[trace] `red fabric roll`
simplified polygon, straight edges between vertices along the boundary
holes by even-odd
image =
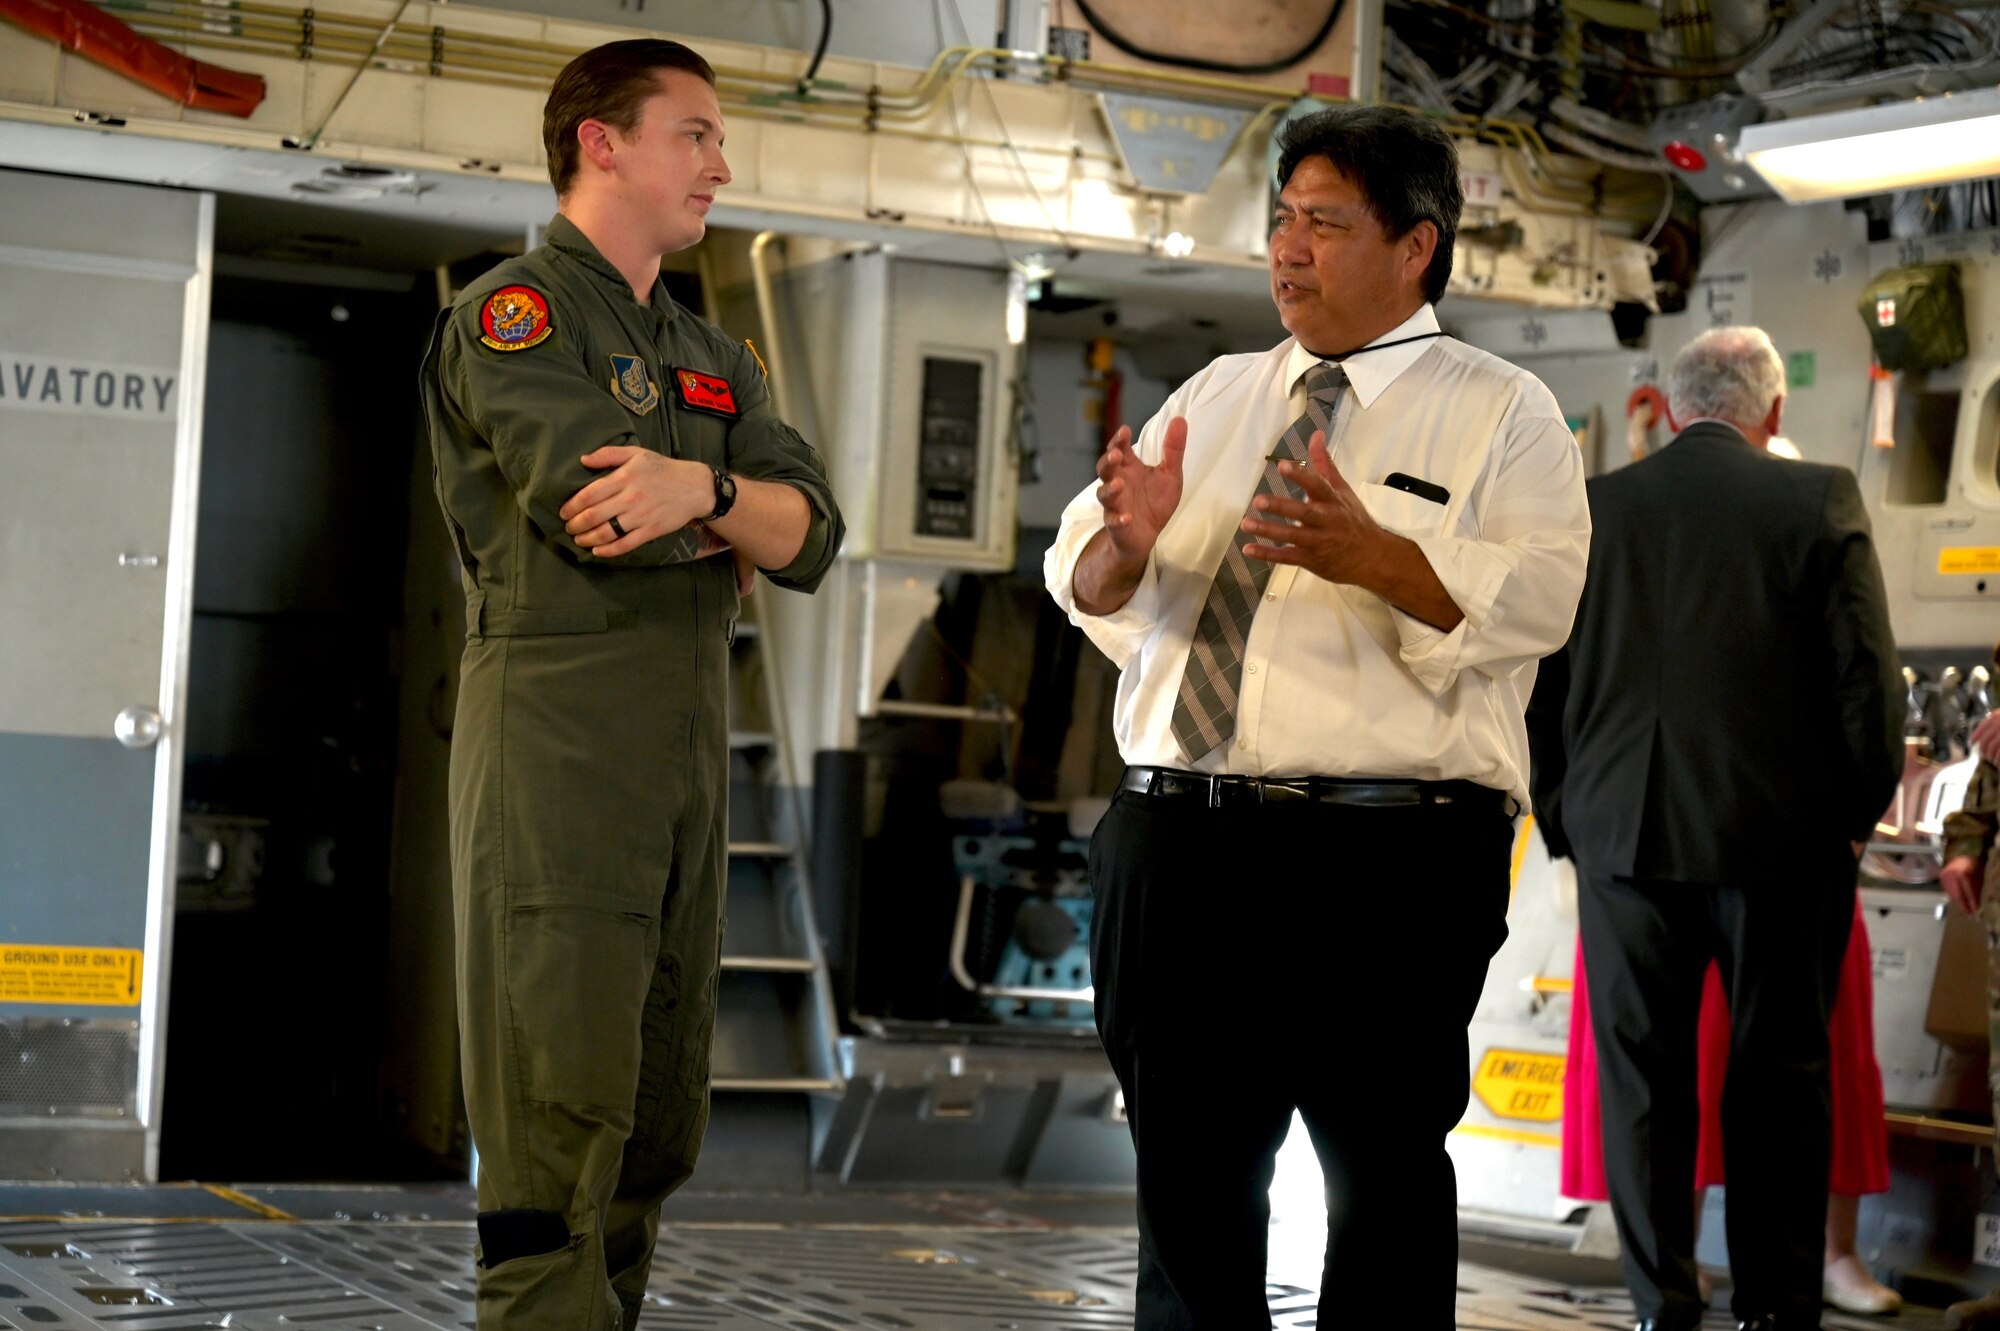
[[[1871,954],[1859,899],[1830,1024],[1832,1115],[1831,1193],[1854,1196],[1886,1191],[1890,1183],[1882,1085],[1873,1043]],[[1564,1090],[1561,1192],[1579,1201],[1608,1200],[1604,1174],[1596,1054],[1591,1029],[1583,952],[1578,941]],[[1730,1047],[1729,1016],[1717,966],[1712,962],[1706,974],[1698,1037],[1700,1130],[1694,1188],[1725,1184],[1720,1108]]]
[[[244,117],[250,116],[267,94],[263,76],[231,70],[188,57],[136,32],[128,25],[84,0],[0,0],[0,15],[186,106]]]

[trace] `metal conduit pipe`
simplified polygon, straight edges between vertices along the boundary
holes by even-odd
[[[1111,151],[1088,151],[1060,145],[1015,143],[1004,140],[906,128],[899,124],[864,124],[861,117],[841,117],[849,129],[921,141],[1116,164],[1122,159]],[[185,42],[207,50],[271,56],[295,54],[296,42],[294,36],[222,38],[210,36],[199,22],[157,19],[132,25],[137,32],[160,39]],[[551,76],[524,72],[502,76],[450,67],[430,67],[427,51],[403,56],[392,41],[374,66],[393,72],[420,73],[440,80],[545,89]],[[813,118],[808,115],[720,98],[722,104],[734,118],[781,123],[796,123]],[[330,65],[360,65],[363,61],[340,58],[364,50],[363,44],[320,38],[314,47],[319,63]]]
[[[437,59],[439,47],[429,32],[400,27],[385,40],[339,29],[323,15],[314,14],[311,51],[323,63],[376,65],[389,70],[544,88],[566,62],[567,56],[524,49],[521,43],[496,51],[465,50],[472,43],[454,36],[442,40],[449,58]],[[723,105],[760,118],[834,119],[860,126],[882,122],[923,119],[974,62],[967,58],[933,86],[920,86],[916,98],[889,97],[870,102],[865,94],[835,97],[818,94],[802,98],[792,86],[718,76],[718,96]],[[206,47],[290,57],[300,52],[300,23],[282,17],[232,18],[227,35],[215,34],[215,21],[192,6],[158,3],[131,24],[138,31]]]
[[[717,66],[719,91],[742,90],[749,97],[773,105],[791,103],[813,112],[865,119],[871,116],[901,118],[924,112],[975,63],[994,63],[1014,53],[958,45],[944,50],[910,85],[890,92],[878,88],[850,90],[837,83],[819,82],[813,94],[801,96],[793,81],[757,71]],[[418,68],[435,70],[439,46],[453,53],[451,62],[465,70],[484,71],[545,83],[582,49],[461,31],[442,31],[423,25],[393,24],[391,40],[381,50],[385,59],[400,60]],[[305,10],[255,3],[232,5],[225,22],[227,35],[269,44],[289,55],[298,51]],[[371,50],[379,27],[375,21],[316,9],[311,13],[311,48],[316,52]],[[149,0],[132,14],[137,23],[180,30],[200,37],[218,35],[215,11],[196,0]]]
[[[798,426],[788,369],[791,364],[778,324],[776,297],[768,266],[767,252],[773,241],[783,242],[778,232],[760,231],[750,244],[749,255],[757,312],[764,336],[763,363],[778,417],[797,430]],[[764,669],[770,673],[774,724],[782,769],[790,791],[794,820],[793,836],[803,845],[811,830],[802,794],[810,775],[800,770],[786,702],[786,687],[774,625],[766,609],[767,596],[751,596],[751,615],[767,647],[762,656]],[[720,290],[705,290],[705,299],[718,299]],[[795,866],[803,882],[807,866],[802,862]],[[805,884],[804,900],[811,901],[810,884]],[[703,267],[705,285],[713,266]]]
[[[1517,134],[1493,132],[1494,121],[1482,129],[1447,124],[1454,136],[1491,144],[1504,150],[1503,171],[1513,192],[1534,210],[1573,216],[1608,216],[1637,221],[1650,216],[1653,205],[1641,201],[1634,190],[1610,187],[1600,190],[1590,187],[1591,176],[1568,172],[1576,184],[1554,178],[1564,159],[1555,155],[1542,160]],[[996,149],[1114,164],[1119,160],[1115,153],[1100,151],[1081,152],[1061,145],[1022,144],[937,131],[912,130],[895,123],[864,124],[860,117],[837,116],[855,130],[918,141]],[[219,39],[199,31],[200,25],[140,21],[133,29],[149,35],[186,41],[207,50],[266,55],[294,55],[297,46],[293,37]],[[445,81],[542,88],[548,78],[527,72],[485,73],[451,66],[429,67],[428,49],[400,58],[392,43],[379,65],[392,71],[399,64]],[[721,98],[732,116],[748,120],[794,123],[816,119],[811,113],[743,103]],[[315,45],[316,56],[326,64],[361,64],[361,60],[341,56],[363,50],[363,44],[321,38]],[[1250,138],[1280,107],[1272,103],[1239,134],[1238,142]]]
[[[1666,162],[1601,143],[1582,133],[1557,125],[1548,125],[1544,131],[1549,138],[1579,155],[1615,168],[1664,176],[1669,169]]]
[[[793,80],[759,71],[717,67],[719,99],[734,115],[757,120],[836,121],[874,132],[893,132],[890,123],[922,119],[975,67],[1041,65],[1056,79],[1083,87],[1194,91],[1235,102],[1254,101],[1260,113],[1252,123],[1256,128],[1291,104],[1262,85],[1187,73],[1144,70],[963,45],[946,48],[910,83],[894,90],[851,88],[821,79],[803,96]],[[375,21],[314,9],[313,54],[337,63],[373,64],[449,79],[543,86],[576,51],[527,40],[395,24],[385,40]],[[1652,188],[1599,179],[1594,167],[1572,168],[1530,124],[1460,115],[1439,118],[1442,126],[1457,137],[1493,144],[1521,155],[1525,169],[1509,181],[1530,208],[1642,218],[1650,213]],[[193,0],[149,0],[129,17],[133,27],[214,49],[295,56],[304,10],[251,2],[231,7],[228,36],[214,34],[215,12]],[[1070,149],[969,139],[957,134],[920,133],[927,140],[1069,156]]]
[[[328,125],[353,91],[361,76],[395,33],[397,26],[413,0],[401,0],[398,10],[382,28],[374,39],[368,52],[357,65],[353,74],[311,131],[295,145],[305,150],[312,150],[322,137]]]
[[[251,29],[256,25],[237,23],[238,38],[214,37],[202,21],[157,17],[131,25],[140,34],[200,46],[207,50],[262,55],[294,55],[297,44],[295,34],[287,32],[259,38]],[[546,74],[524,69],[503,72],[490,61],[482,62],[488,73],[431,64],[427,43],[420,52],[414,37],[403,42],[410,48],[407,55],[393,38],[384,48],[374,66],[393,72],[420,73],[437,79],[543,89],[558,67],[552,65]],[[903,128],[900,124],[863,124],[863,116],[841,117],[852,129],[914,140],[1116,164],[1121,159],[1110,151],[1085,151],[1058,145],[1013,143],[1009,141]],[[365,62],[340,56],[373,51],[369,44],[318,35],[313,49],[320,63],[331,65],[359,65]],[[722,104],[737,118],[790,124],[813,118],[807,114],[721,98]]]
[[[1485,125],[1447,124],[1443,127],[1457,137],[1493,145],[1512,155],[1501,166],[1515,195],[1535,210],[1571,216],[1610,216],[1642,223],[1655,209],[1631,188],[1593,188],[1597,173],[1591,168],[1567,168],[1563,156],[1541,156],[1522,133],[1524,126],[1487,121]],[[938,144],[990,148],[1116,164],[1120,158],[1111,152],[1083,152],[1055,144],[1021,144],[929,130],[907,130],[898,124],[864,124],[862,116],[837,116],[855,130]],[[489,74],[452,66],[430,67],[428,41],[421,49],[412,37],[409,55],[388,47],[381,68],[402,64],[421,67],[434,79],[539,88],[548,82],[546,76],[523,71]],[[296,40],[290,35],[232,40],[208,36],[197,23],[142,22],[133,27],[149,35],[183,39],[194,31],[202,48],[247,54],[295,54]],[[811,109],[789,110],[719,98],[735,118],[781,123],[815,119]],[[339,53],[362,50],[361,43],[322,38],[313,49],[325,64],[348,64]],[[1285,104],[1266,104],[1238,135],[1238,144],[1253,137]],[[1571,185],[1557,177],[1570,175]]]
[[[811,93],[801,94],[792,79],[755,70],[716,66],[719,87],[744,89],[753,97],[865,118],[928,112],[947,88],[961,79],[972,66],[1039,65],[1049,69],[1052,79],[1120,87],[1189,88],[1265,105],[1276,101],[1264,85],[1168,71],[1149,71],[994,48],[960,45],[944,48],[911,83],[896,89],[850,87],[837,81],[817,80]],[[429,67],[436,41],[457,52],[472,52],[454,61],[467,68],[481,68],[490,57],[477,54],[484,47],[513,58],[503,72],[533,77],[545,71],[549,77],[582,49],[476,33],[443,31],[429,26],[395,24],[394,40],[407,45],[409,63]],[[247,33],[246,17],[275,20],[272,39],[294,51],[304,11],[262,3],[232,4],[225,21],[233,34]],[[142,23],[156,15],[177,15],[194,23],[188,30],[214,33],[218,19],[212,7],[188,0],[148,0],[132,13]],[[355,49],[328,34],[343,27],[375,35],[376,21],[315,8],[311,18],[314,48]]]
[[[1541,160],[1532,150],[1486,139],[1503,150],[1501,168],[1515,194],[1535,210],[1575,216],[1603,216],[1635,221],[1649,219],[1656,203],[1655,176],[1645,176],[1646,184],[1613,184],[1603,168],[1589,166],[1585,175],[1562,171],[1569,179],[1559,179],[1551,170],[1566,160],[1558,155]],[[1592,186],[1598,180],[1605,181],[1602,190]]]
[[[797,427],[788,371],[790,359],[778,326],[775,292],[768,265],[767,250],[774,241],[783,244],[780,234],[769,230],[756,234],[749,248],[749,260],[752,273],[756,307],[765,339],[764,358],[774,405],[781,419]]]
[[[1619,120],[1600,111],[1584,106],[1568,97],[1558,97],[1551,102],[1550,109],[1553,114],[1571,125],[1617,146],[1643,154],[1651,154],[1653,149],[1646,130],[1640,126]]]
[[[1049,69],[1053,78],[1082,83],[1159,88],[1181,86],[1253,101],[1260,107],[1288,105],[1263,85],[1167,71],[1148,71],[994,48],[961,45],[944,48],[914,81],[899,89],[851,88],[836,81],[817,80],[811,93],[801,95],[791,78],[725,66],[715,68],[719,85],[732,89],[738,85],[772,105],[790,103],[810,111],[876,117],[928,112],[943,92],[975,65],[1039,65]],[[437,43],[462,54],[454,63],[476,70],[493,57],[477,54],[482,47],[511,56],[501,72],[533,77],[544,64],[551,75],[579,51],[521,39],[444,30],[420,25],[395,25],[395,40],[408,46],[410,64],[431,67]],[[247,34],[246,15],[278,21],[265,26],[274,41],[294,50],[304,11],[264,3],[232,4],[227,21],[232,34]],[[192,30],[214,32],[216,12],[195,0],[147,0],[133,15],[141,21],[164,13],[195,21]],[[317,9],[313,10],[314,47],[338,48],[327,32],[344,28],[375,34],[375,21]]]
[[[1530,202],[1533,211],[1556,216],[1595,219],[1611,218],[1634,222],[1650,220],[1656,208],[1650,204],[1643,208],[1607,197],[1601,201],[1553,195],[1534,181],[1526,168],[1514,156],[1503,156],[1501,160],[1502,174],[1517,197]]]

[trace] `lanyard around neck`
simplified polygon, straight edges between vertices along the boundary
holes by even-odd
[[[1338,356],[1323,358],[1338,364],[1350,357],[1430,339],[1441,337],[1445,335],[1442,331],[1435,331],[1410,336],[1387,342],[1372,344]]]

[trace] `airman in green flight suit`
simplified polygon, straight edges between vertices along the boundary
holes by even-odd
[[[421,375],[439,498],[462,564],[468,626],[449,780],[458,995],[466,1103],[479,1158],[478,1324],[482,1331],[632,1331],[639,1316],[663,1200],[690,1176],[706,1123],[725,873],[728,766],[726,655],[746,582],[760,568],[778,585],[810,592],[830,568],[844,529],[818,453],[778,417],[757,356],[676,305],[659,279],[661,256],[698,243],[717,189],[729,181],[712,70],[698,54],[673,41],[616,41],[577,56],[554,81],[543,128],[560,210],[540,247],[476,281],[440,319]]]

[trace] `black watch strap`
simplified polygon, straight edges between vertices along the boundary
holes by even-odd
[[[735,479],[724,468],[712,467],[716,500],[716,507],[704,520],[712,521],[722,518],[730,512],[737,498],[737,485]]]

